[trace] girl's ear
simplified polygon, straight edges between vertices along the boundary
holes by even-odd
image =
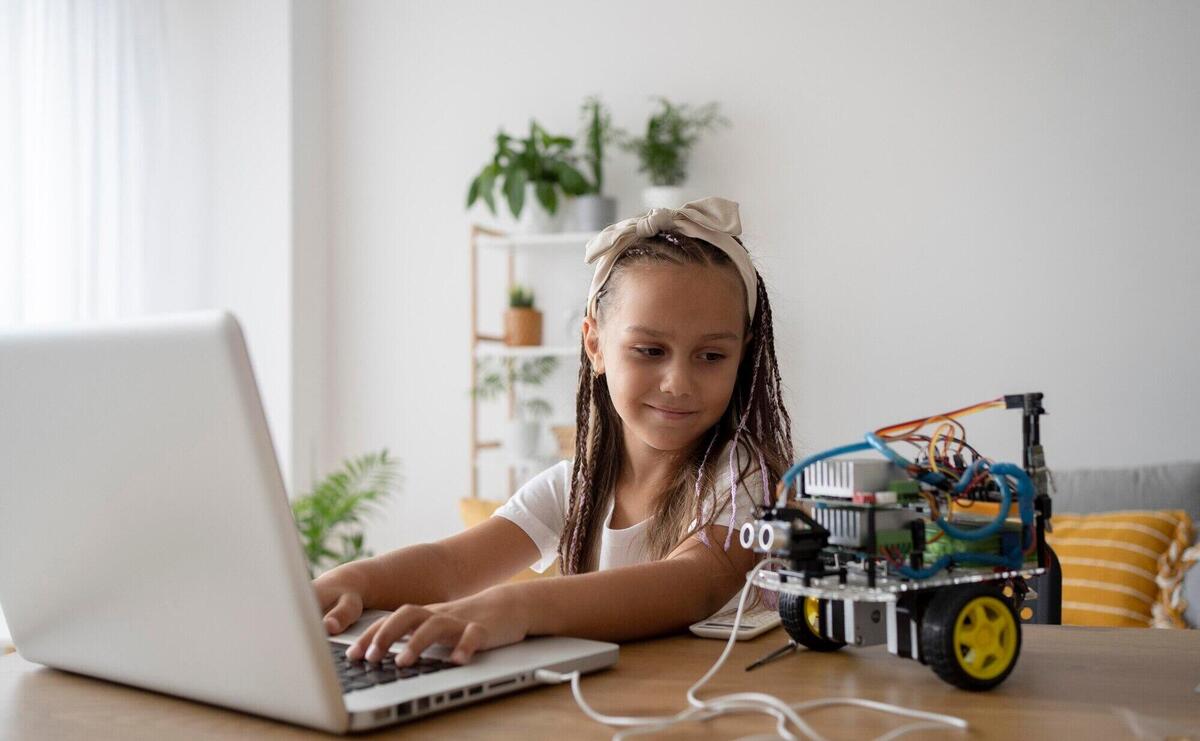
[[[603,355],[600,346],[599,330],[595,319],[591,317],[584,317],[582,328],[584,347],[596,375],[603,375],[605,371]]]

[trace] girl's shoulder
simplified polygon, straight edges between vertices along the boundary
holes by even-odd
[[[513,497],[515,499],[544,498],[552,498],[556,500],[565,500],[568,492],[572,470],[572,460],[562,460],[545,469],[530,479],[526,483],[519,487]]]

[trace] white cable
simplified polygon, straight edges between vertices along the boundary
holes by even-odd
[[[777,736],[758,735],[751,738],[783,738],[787,741],[795,741],[796,737],[788,727],[788,721],[804,736],[812,741],[826,741],[801,717],[800,712],[841,705],[849,705],[919,720],[884,733],[873,741],[891,741],[913,731],[934,729],[949,726],[965,730],[969,727],[967,721],[959,717],[907,708],[877,701],[849,697],[827,698],[790,704],[772,695],[761,692],[739,692],[702,700],[695,695],[721,668],[732,650],[743,615],[747,599],[757,574],[770,565],[787,565],[781,559],[768,558],[758,564],[746,577],[746,584],[742,591],[730,636],[721,654],[712,667],[687,692],[688,707],[671,716],[611,716],[595,711],[583,697],[580,685],[581,675],[579,670],[565,674],[543,669],[534,672],[536,680],[549,684],[570,682],[573,696],[582,711],[595,722],[624,729],[614,734],[613,741],[619,741],[630,736],[657,732],[682,722],[704,720],[728,713],[750,712],[766,714],[775,718]]]

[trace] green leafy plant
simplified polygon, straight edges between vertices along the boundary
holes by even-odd
[[[582,136],[584,145],[583,159],[592,171],[592,181],[587,192],[599,195],[603,190],[603,164],[605,147],[614,142],[618,131],[613,128],[609,111],[597,96],[589,96],[583,103],[581,115],[585,125]]]
[[[509,292],[509,304],[510,308],[533,308],[534,304],[534,294],[532,290],[520,285],[513,285]]]
[[[718,103],[713,102],[694,108],[686,104],[675,105],[665,98],[659,97],[660,109],[649,118],[644,137],[622,136],[621,147],[635,154],[639,160],[639,171],[647,174],[652,184],[656,186],[679,186],[686,180],[689,157],[701,134],[729,124],[728,120],[720,116]]]
[[[532,421],[535,420],[541,420],[549,418],[553,412],[553,406],[547,401],[540,398],[533,398],[522,401],[518,406],[518,413],[521,418]]]
[[[385,450],[344,461],[340,469],[330,474],[309,493],[296,498],[292,503],[293,515],[304,544],[310,575],[314,577],[324,571],[338,565],[373,555],[364,545],[363,525],[366,517],[377,512],[377,505],[397,491],[399,486],[398,461]]]
[[[540,386],[545,380],[558,366],[558,358],[551,356],[543,356],[524,360],[517,364],[513,358],[494,359],[489,357],[482,359],[478,366],[478,376],[472,392],[477,398],[484,400],[495,399],[508,390],[510,384],[528,386]]]
[[[588,191],[588,182],[575,166],[572,151],[575,142],[571,137],[549,135],[536,121],[531,121],[529,136],[524,139],[515,138],[500,130],[496,136],[496,150],[492,159],[471,182],[467,196],[467,208],[471,207],[479,198],[483,199],[491,212],[496,214],[494,190],[498,183],[513,216],[518,218],[524,206],[526,183],[532,183],[538,200],[551,215],[556,212],[560,195],[581,195]]]

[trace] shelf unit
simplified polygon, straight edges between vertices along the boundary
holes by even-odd
[[[477,381],[480,361],[487,358],[525,359],[551,356],[569,360],[578,358],[579,350],[578,345],[566,345],[523,347],[508,347],[501,336],[484,334],[479,331],[479,253],[481,249],[500,250],[506,252],[506,291],[513,286],[517,251],[524,251],[534,255],[541,250],[578,249],[579,253],[596,232],[568,232],[544,234],[515,235],[473,224],[470,230],[470,247],[469,266],[471,330],[470,375],[472,388]],[[470,441],[471,498],[479,498],[479,455],[481,451],[502,448],[502,442],[498,440],[481,440],[479,436],[479,400],[471,394]],[[507,394],[507,414],[510,421],[515,415],[516,397],[510,377]],[[516,489],[516,465],[511,461],[508,466],[509,494]]]

